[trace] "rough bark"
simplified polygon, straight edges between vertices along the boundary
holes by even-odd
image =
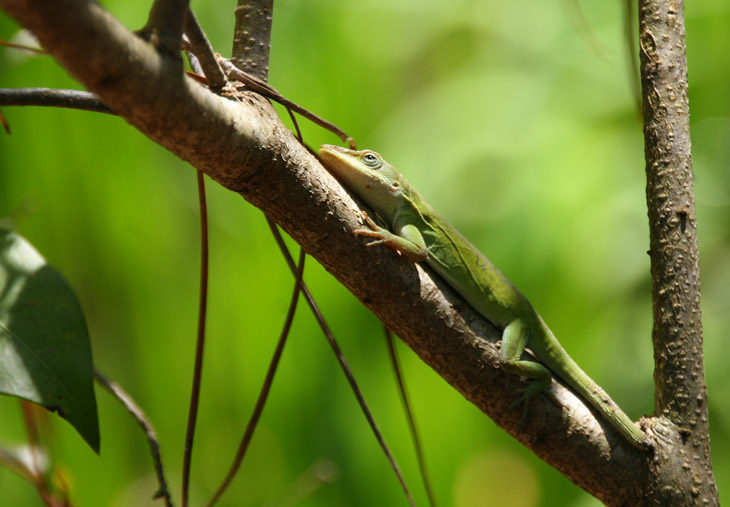
[[[232,61],[236,67],[263,80],[268,81],[270,45],[273,16],[273,0],[239,0],[235,12],[235,23],[232,56]]]
[[[661,446],[653,464],[653,500],[663,505],[709,505],[717,503],[717,491],[711,465],[700,303],[698,256],[689,124],[688,81],[685,49],[684,6],[681,0],[643,0],[639,2],[641,66],[650,244],[654,324],[653,337],[655,360],[655,395],[656,435],[669,445]]]

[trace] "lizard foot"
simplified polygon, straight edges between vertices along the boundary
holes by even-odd
[[[545,391],[546,387],[544,383],[537,381],[533,381],[526,387],[524,389],[518,399],[510,404],[510,409],[516,409],[521,403],[523,406],[523,412],[518,427],[521,431],[523,429],[526,423],[528,414],[529,407],[531,400],[541,392]],[[553,401],[556,401],[553,397]]]

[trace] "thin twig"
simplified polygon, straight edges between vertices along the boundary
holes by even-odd
[[[343,141],[348,143],[351,149],[355,149],[355,143],[353,138],[337,126],[293,102],[285,97],[269,84],[251,75],[240,70],[227,60],[217,55],[221,65],[229,77],[239,81],[244,84],[252,90],[293,110],[317,125],[337,135]]]
[[[607,62],[607,48],[597,36],[595,31],[591,25],[584,12],[577,0],[563,0],[563,8],[572,27],[579,37],[581,37],[590,50],[598,57]]]
[[[216,58],[215,53],[210,42],[192,11],[189,7],[185,21],[184,32],[190,45],[190,50],[198,59],[202,72],[205,76],[209,87],[213,90],[219,90],[226,86],[227,79]]]
[[[37,422],[34,410],[35,406],[29,402],[21,400],[20,403],[24,421],[28,437],[31,460],[29,469],[32,477],[32,481],[43,501],[48,507],[60,507],[61,504],[49,489],[47,479],[48,475],[41,465],[40,452],[40,436]]]
[[[9,123],[0,110],[0,123],[3,127],[3,128],[9,136],[11,133],[11,129]]]
[[[31,462],[32,468],[35,474],[42,476],[43,472],[41,469],[39,452],[40,442],[40,438],[38,426],[34,413],[34,405],[27,401],[21,400],[20,403],[23,415],[24,422],[26,429],[31,455]]]
[[[253,412],[244,433],[233,462],[225,478],[207,505],[209,507],[215,504],[230,484],[240,467],[244,458],[268,397],[272,383],[280,361],[281,356],[289,334],[299,299],[306,255],[303,249],[300,250],[299,260],[296,272],[296,277],[294,289],[282,331],[273,356],[270,362],[268,370]]]
[[[415,506],[414,502],[397,463],[385,441],[380,431],[345,358],[329,327],[319,309],[305,282],[302,281],[302,291],[308,304],[321,328],[340,365],[362,411],[365,416],[372,431],[391,466],[411,506]],[[275,223],[267,217],[269,226],[291,272],[296,274],[296,266]]]
[[[155,431],[151,423],[143,411],[136,403],[117,383],[110,380],[100,373],[96,369],[94,373],[96,381],[122,403],[127,410],[133,417],[144,432],[149,445],[158,482],[159,487],[158,491],[154,494],[153,499],[162,498],[167,507],[172,507],[172,502],[171,497],[164,474],[158,439]]]
[[[67,108],[110,114],[114,115],[115,113],[102,103],[95,94],[86,91],[43,88],[22,88],[18,89],[0,89],[0,106],[4,105],[11,106],[41,106]]]
[[[0,40],[0,45],[3,46],[18,50],[23,51],[31,52],[37,54],[48,55],[47,51],[41,48],[25,45],[13,43],[4,40]]]
[[[277,497],[265,503],[262,507],[288,507],[302,504],[306,498],[310,496],[320,488],[323,484],[334,481],[338,473],[337,465],[330,461],[321,459],[316,461],[289,486],[283,492],[279,492]]]
[[[208,80],[206,78],[201,64],[195,53],[190,41],[186,35],[183,35],[181,43],[181,48],[185,52],[192,71],[185,70],[186,75],[196,81],[205,86],[209,86]]]
[[[636,29],[637,19],[638,18],[635,0],[624,0],[623,4],[624,10],[624,39],[626,47],[626,61],[629,71],[629,81],[632,98],[635,104],[638,118],[642,118],[642,106],[641,83],[639,56],[637,37],[638,30]]]
[[[436,502],[425,460],[425,456],[422,444],[416,424],[412,408],[410,403],[401,369],[400,364],[391,331],[387,326],[383,325],[384,333],[393,370],[396,378],[398,390],[403,406],[405,412],[417,459],[422,480],[431,506],[436,507]]]
[[[302,145],[305,145],[303,140],[303,136],[295,116],[293,112],[290,108],[286,107],[287,111],[289,115],[295,129],[297,138]]]
[[[201,387],[207,313],[207,309],[209,253],[208,242],[209,238],[208,231],[208,220],[204,173],[197,169],[197,177],[200,215],[201,247],[199,308],[193,379],[184,450],[182,481],[182,506],[187,507],[192,454],[197,418]]]

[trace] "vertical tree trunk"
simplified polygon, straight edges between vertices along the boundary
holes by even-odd
[[[659,505],[717,505],[717,491],[711,466],[706,388],[704,371],[696,224],[690,140],[687,71],[685,48],[684,7],[682,0],[639,0],[640,52],[646,163],[654,324],[653,337],[655,360],[655,400],[656,430],[659,442],[669,440],[666,445],[657,445],[653,494]]]
[[[273,16],[273,0],[239,0],[235,12],[235,23],[232,56],[231,60],[236,67],[263,80],[268,81],[271,32]]]

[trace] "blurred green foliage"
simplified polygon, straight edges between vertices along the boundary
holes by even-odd
[[[380,151],[527,294],[571,354],[635,419],[652,411],[651,309],[642,131],[624,34],[623,2],[476,2],[281,0],[274,13],[270,82],[287,96],[344,128],[363,146]],[[177,501],[194,346],[198,274],[198,217],[194,170],[115,117],[67,110],[4,108],[13,135],[0,135],[0,211],[70,280],[87,314],[96,366],[125,387],[145,409],[158,430],[168,475]],[[259,211],[215,184],[209,184],[212,262],[209,325],[201,409],[192,472],[193,506],[208,498],[229,465],[254,402],[283,321],[292,282]],[[299,505],[404,505],[404,498],[313,319],[302,304],[261,424],[240,474],[220,505],[260,505],[297,487],[313,467],[335,468],[334,482],[322,485]],[[688,2],[686,13],[707,374],[716,477],[721,491],[730,479],[730,462],[726,454],[730,422],[726,335],[730,330],[730,151],[730,69],[725,48],[730,47],[730,6],[723,0]],[[595,501],[514,441],[404,348],[400,347],[406,375],[440,505],[596,505]],[[101,458],[94,455],[65,421],[53,420],[51,447],[79,505],[153,505],[154,478],[144,438],[119,405],[97,389],[102,436]],[[420,504],[425,502],[378,321],[314,261],[305,273]],[[1,49],[0,87],[79,87],[52,59]],[[234,2],[192,4],[219,53],[229,54]],[[0,470],[0,497],[5,505],[41,505],[34,489],[5,470]],[[0,442],[22,444],[26,438],[16,400],[0,399]],[[131,29],[144,24],[148,2],[113,0],[104,5]],[[336,138],[303,121],[305,138],[312,147]],[[13,38],[18,26],[0,16],[0,37]]]

